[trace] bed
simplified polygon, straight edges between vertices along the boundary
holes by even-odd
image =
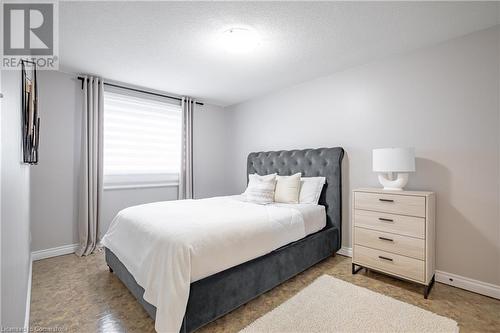
[[[324,227],[318,231],[314,230],[304,233],[305,237],[299,237],[299,231],[288,238],[282,237],[281,242],[287,242],[278,248],[250,260],[241,262],[228,268],[193,281],[189,285],[187,303],[182,312],[181,332],[191,332],[235,309],[335,253],[341,245],[341,164],[344,152],[341,147],[313,149],[250,153],[247,160],[247,176],[253,173],[264,174],[277,173],[281,175],[289,175],[299,172],[306,177],[322,176],[327,178],[318,203],[325,208]],[[153,319],[156,318],[157,308],[144,299],[152,299],[137,280],[137,270],[135,276],[131,272],[132,265],[125,254],[113,250],[105,243],[105,259],[110,269],[126,286]],[[288,220],[282,218],[284,209],[270,207],[264,212],[259,210],[254,214],[276,214],[276,230],[272,240],[283,232],[282,225],[287,227],[298,225],[292,219]],[[212,201],[202,201],[207,207],[222,204],[239,209],[247,209],[246,205],[236,198],[226,199],[213,198]],[[263,241],[261,246],[276,246],[270,239],[271,245]],[[136,214],[148,213],[144,210],[137,210]],[[185,204],[188,210],[189,200]],[[147,208],[152,210],[154,206]],[[286,241],[292,239],[291,243]]]

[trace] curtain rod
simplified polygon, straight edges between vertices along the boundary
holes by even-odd
[[[143,90],[119,85],[110,83],[104,82],[104,85],[115,87],[128,90],[147,94],[162,97],[176,100],[181,101],[182,99],[178,97],[161,94]],[[77,79],[81,81],[82,85],[81,89],[83,89],[84,79],[84,77],[78,76]],[[200,102],[196,102],[197,105],[199,105],[203,106],[205,104]]]

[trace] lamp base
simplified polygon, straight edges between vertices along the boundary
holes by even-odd
[[[378,178],[379,181],[384,188],[383,187],[384,190],[397,191],[402,191],[405,185],[407,184],[408,180],[408,173],[397,173],[397,178],[393,180],[388,177],[388,174],[384,173],[379,173]]]

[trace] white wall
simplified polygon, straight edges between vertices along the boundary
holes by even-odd
[[[17,71],[1,71],[1,84],[4,97],[1,103],[1,186],[1,313],[1,327],[24,327],[30,262],[30,199],[29,195],[30,173],[30,167],[21,163],[21,73]]]
[[[82,98],[81,83],[75,79],[75,75],[54,71],[39,71],[40,89],[41,128],[40,163],[32,170],[32,179],[33,251],[78,243],[77,217],[78,211],[78,182],[80,163],[81,142]],[[224,186],[225,174],[221,171],[227,150],[220,146],[226,142],[225,110],[216,106],[206,105],[195,110],[194,123],[195,197],[203,197],[228,193]],[[103,194],[100,235],[105,233],[112,219],[119,210],[134,205],[151,202],[177,199],[177,187],[164,187],[161,188],[105,190]]]
[[[228,174],[233,192],[242,192],[245,186],[246,155],[253,151],[300,148],[342,146],[346,151],[344,166],[343,245],[350,246],[350,191],[357,187],[378,186],[376,176],[371,170],[371,150],[376,147],[415,146],[417,156],[417,172],[411,176],[408,188],[431,190],[437,192],[437,269],[500,285],[500,275],[499,158],[499,80],[500,74],[499,29],[489,29],[422,50],[348,70],[315,80],[229,108],[231,112],[231,151],[235,161]]]

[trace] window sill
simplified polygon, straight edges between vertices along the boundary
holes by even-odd
[[[103,188],[104,191],[120,190],[131,189],[142,189],[153,188],[174,187],[178,187],[180,183],[176,182],[165,182],[163,183],[159,183],[129,184],[112,184],[104,185]]]

